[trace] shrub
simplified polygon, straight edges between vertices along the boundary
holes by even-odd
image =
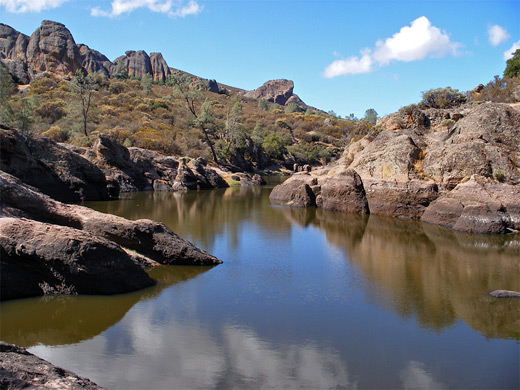
[[[285,154],[287,149],[286,148],[287,143],[284,139],[275,133],[270,133],[272,134],[267,135],[264,140],[262,144],[263,149],[268,156],[275,159],[279,159],[283,158],[283,154]]]
[[[47,120],[49,124],[52,124],[66,115],[65,102],[61,99],[56,99],[56,100],[49,102],[41,104],[35,111],[35,113],[45,120]]]
[[[496,172],[494,175],[496,180],[500,182],[504,182],[505,180],[505,175],[501,172]]]
[[[466,101],[466,95],[460,92],[456,89],[452,89],[451,87],[442,88],[434,89],[427,91],[423,92],[421,101],[419,105],[424,108],[434,108],[441,109],[455,107],[460,105]]]
[[[63,130],[58,126],[51,126],[48,130],[41,134],[43,135],[43,136],[51,139],[57,142],[66,142],[69,138],[69,132],[65,130]]]
[[[268,111],[269,107],[267,101],[264,99],[259,99],[258,102],[258,109],[259,109],[263,111]]]
[[[301,112],[303,110],[295,103],[291,103],[287,105],[284,110],[285,114],[288,114],[297,112]]]
[[[507,60],[506,64],[507,64],[505,69],[504,72],[504,77],[508,77],[510,78],[520,76],[520,49],[517,49],[513,55],[513,57]]]

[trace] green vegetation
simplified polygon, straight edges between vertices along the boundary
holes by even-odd
[[[435,108],[439,109],[450,108],[458,106],[466,102],[467,99],[465,94],[460,92],[456,89],[452,89],[451,87],[442,88],[434,89],[427,91],[423,92],[421,101],[418,105],[422,108]]]
[[[504,77],[509,78],[517,77],[520,76],[520,49],[517,49],[513,55],[513,57],[506,61],[506,67],[504,71]]]
[[[277,164],[290,166],[293,162],[316,164],[337,158],[351,139],[358,139],[369,132],[373,125],[367,121],[342,119],[311,108],[303,113],[297,105],[282,106],[262,100],[248,99],[234,92],[210,93],[202,81],[184,73],[177,72],[164,84],[154,82],[148,77],[136,79],[122,73],[117,78],[107,79],[97,75],[76,74],[72,80],[60,79],[50,74],[33,81],[30,85],[17,93],[11,77],[5,68],[0,67],[0,124],[40,134],[59,142],[67,142],[80,146],[88,146],[99,133],[109,134],[125,145],[150,149],[169,154],[212,159],[221,164],[231,164],[250,170],[257,170]]]

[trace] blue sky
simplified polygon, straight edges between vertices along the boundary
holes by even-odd
[[[295,91],[307,104],[345,116],[352,113],[361,118],[367,108],[374,108],[381,116],[395,111],[403,106],[420,100],[422,90],[448,86],[466,91],[503,73],[507,52],[516,47],[520,48],[520,1],[388,1],[198,0],[0,0],[0,21],[30,36],[45,18],[60,22],[69,28],[77,43],[84,43],[113,60],[128,50],[160,51],[170,66],[226,84],[245,89],[255,89],[269,79],[286,78],[295,81]]]

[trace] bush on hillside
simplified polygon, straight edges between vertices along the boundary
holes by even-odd
[[[418,105],[422,108],[433,108],[442,109],[456,107],[466,102],[467,99],[465,94],[460,92],[456,89],[452,89],[450,86],[445,88],[438,88],[423,92],[421,101]]]

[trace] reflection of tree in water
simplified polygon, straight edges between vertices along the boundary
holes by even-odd
[[[499,300],[488,297],[487,293],[496,289],[516,290],[520,284],[520,238],[513,236],[490,236],[462,234],[444,228],[413,221],[401,221],[396,219],[370,216],[367,223],[361,216],[333,214],[319,210],[315,224],[324,229],[329,241],[345,249],[348,258],[361,269],[368,280],[371,299],[392,308],[404,317],[415,316],[420,323],[426,327],[439,330],[453,324],[460,318],[487,337],[510,338],[519,339],[520,317],[517,300]]]
[[[159,282],[156,286],[136,292],[109,296],[48,296],[41,298],[33,298],[22,300],[9,301],[2,303],[2,315],[1,330],[2,340],[11,343],[24,347],[30,347],[39,343],[47,345],[61,345],[78,343],[96,336],[121,320],[125,315],[137,302],[154,298],[165,288],[174,284],[194,278],[212,268],[186,266],[181,267],[169,266],[162,266],[150,270],[151,277]]]
[[[189,239],[211,252],[217,238],[223,231],[230,240],[229,244],[234,248],[238,245],[241,229],[246,223],[253,223],[258,226],[264,231],[279,237],[290,234],[290,223],[279,217],[280,210],[270,206],[268,198],[269,188],[254,186],[249,187],[234,187],[216,190],[179,192],[172,193],[164,192],[129,194],[127,199],[107,202],[90,202],[86,205],[99,211],[118,215],[132,220],[146,218],[163,222],[182,237]]]

